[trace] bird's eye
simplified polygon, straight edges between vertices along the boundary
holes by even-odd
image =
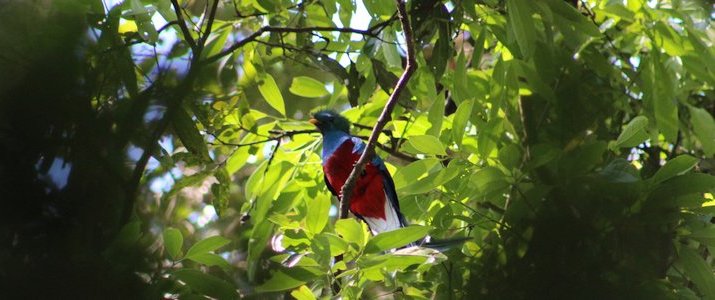
[[[333,116],[329,116],[325,119],[327,119],[327,121],[333,121],[334,119],[334,117]]]

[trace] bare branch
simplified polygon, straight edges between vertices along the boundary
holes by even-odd
[[[228,146],[241,147],[255,145],[265,143],[272,141],[279,141],[286,137],[290,138],[297,134],[301,134],[320,133],[316,130],[299,130],[279,131],[277,130],[269,132],[276,135],[267,138],[263,140],[240,144],[241,143],[232,143],[223,141],[217,136],[213,133],[207,132],[207,133],[215,138],[219,143],[210,143],[213,145],[221,145]]]
[[[413,37],[406,9],[405,4],[402,0],[397,0],[398,16],[400,20],[405,38],[407,51],[407,61],[405,69],[403,73],[397,82],[396,86],[372,131],[365,150],[360,157],[342,188],[341,193],[340,213],[339,218],[343,219],[348,217],[348,212],[350,204],[350,200],[359,174],[363,171],[367,162],[371,159],[375,152],[375,148],[378,136],[390,118],[393,110],[398,101],[400,95],[406,87],[409,80],[416,69],[416,63]]]
[[[177,0],[171,0],[171,2],[178,20],[178,24],[183,34],[186,41],[192,49],[196,49],[196,43],[191,35],[191,34],[184,20],[183,13],[181,8]]]
[[[210,10],[207,25],[206,30],[200,42],[202,46],[203,47],[208,39],[212,30],[212,28],[216,13],[219,0],[215,0]]]
[[[254,41],[264,33],[267,32],[290,33],[300,33],[323,32],[331,32],[354,33],[372,37],[378,38],[377,34],[382,27],[375,27],[375,29],[362,30],[353,28],[333,27],[323,27],[319,26],[315,27],[280,27],[264,26],[259,29],[247,37],[235,43],[226,49],[217,54],[206,59],[204,63],[211,63],[231,53],[249,43]]]

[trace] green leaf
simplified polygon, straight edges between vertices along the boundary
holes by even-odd
[[[306,286],[305,285],[301,285],[298,289],[293,290],[290,294],[292,296],[297,300],[316,300],[316,298],[312,291]]]
[[[666,201],[671,201],[673,198],[690,194],[698,193],[711,192],[715,189],[715,176],[701,173],[689,173],[681,176],[674,177],[661,183],[655,190],[651,192],[652,197]]]
[[[449,34],[446,29],[440,26],[439,31],[440,33],[436,43],[433,49],[432,56],[429,58],[428,63],[431,72],[433,73],[435,80],[440,81],[445,71],[448,60],[452,57],[452,41]]]
[[[294,267],[292,268],[283,268],[276,271],[270,279],[256,288],[256,292],[272,292],[288,290],[298,287],[317,278],[324,274],[318,268],[310,267]]]
[[[178,108],[173,115],[173,124],[174,130],[183,144],[187,149],[190,152],[200,157],[205,160],[210,160],[207,146],[195,123],[189,115],[183,108]]]
[[[310,77],[304,76],[299,76],[294,78],[290,87],[289,90],[292,93],[299,96],[309,98],[317,98],[322,97],[329,94],[323,83]]]
[[[380,233],[369,240],[365,248],[365,252],[372,253],[389,250],[395,248],[400,247],[419,240],[426,236],[429,231],[429,227],[416,225],[412,225],[410,226],[390,231]]]
[[[406,148],[406,151],[413,153],[418,153],[430,155],[446,155],[444,147],[438,138],[434,136],[430,135],[421,135],[417,136],[411,136],[406,144],[412,147],[411,149]]]
[[[715,226],[707,226],[707,227],[695,231],[688,235],[687,234],[688,237],[696,240],[709,246],[715,246]]]
[[[230,264],[222,257],[218,255],[211,253],[198,253],[200,254],[195,254],[187,258],[195,262],[209,266],[217,266],[226,272],[230,272],[231,268]]]
[[[218,235],[216,236],[212,236],[202,240],[193,245],[187,252],[185,256],[190,259],[194,255],[206,253],[215,250],[231,242],[230,240]]]
[[[352,243],[356,243],[359,247],[358,251],[365,245],[366,241],[366,236],[362,226],[357,220],[350,218],[348,219],[340,219],[336,221],[335,226],[335,231],[346,241]]]
[[[173,272],[173,276],[187,284],[193,291],[218,299],[236,299],[238,296],[234,287],[230,283],[213,276],[194,269],[181,269]]]
[[[280,91],[272,75],[266,73],[258,87],[259,91],[268,104],[276,110],[283,116],[286,114],[284,100]]]
[[[659,169],[653,177],[653,182],[657,184],[673,177],[681,175],[691,170],[698,163],[698,159],[688,155],[681,155],[667,162],[663,167]]]
[[[200,53],[203,58],[211,57],[219,53],[223,49],[225,44],[228,37],[232,32],[231,27],[227,27],[219,31],[212,33],[207,41],[204,50]]]
[[[439,137],[441,133],[442,125],[444,118],[444,113],[445,103],[444,98],[442,94],[434,97],[435,100],[433,102],[428,113],[428,122],[430,123],[430,127],[426,133],[435,137]],[[430,75],[424,75],[427,76],[432,76]]]
[[[181,250],[183,243],[183,236],[180,231],[174,228],[166,228],[163,233],[163,238],[165,249],[171,258],[176,259],[180,258],[181,254]]]
[[[480,169],[471,176],[470,179],[471,184],[475,187],[480,191],[482,195],[488,195],[494,192],[505,188],[509,185],[505,178],[504,173],[499,169],[495,167],[485,167]]]
[[[306,222],[307,229],[314,234],[317,234],[321,232],[328,222],[329,212],[331,204],[331,198],[324,194],[321,194],[313,199],[306,198],[306,205],[307,209]]]
[[[679,252],[679,259],[682,264],[685,273],[695,285],[705,298],[710,299],[715,298],[715,276],[713,276],[713,270],[709,263],[708,263],[698,254],[694,251],[686,247],[682,247]]]
[[[460,51],[456,61],[455,66],[453,78],[453,86],[451,91],[454,101],[459,104],[472,97],[473,97],[473,93],[468,89],[467,85],[467,81],[468,77],[466,72],[467,66],[464,51]]]
[[[453,140],[457,145],[461,147],[463,138],[466,133],[465,128],[469,119],[471,115],[474,102],[473,100],[469,100],[461,103],[458,107],[455,113],[453,121],[452,132],[452,136]]]
[[[427,177],[421,178],[417,181],[400,188],[399,191],[404,194],[420,194],[429,192],[453,179],[464,171],[464,165],[460,163],[461,159],[455,159],[450,162],[447,168],[443,168],[437,172],[431,172]]]
[[[533,18],[531,16],[532,12],[529,1],[515,0],[507,0],[507,7],[509,22],[517,43],[521,51],[522,57],[530,57],[533,52],[537,35]]]
[[[644,116],[637,116],[630,121],[623,130],[617,139],[612,148],[629,147],[634,147],[640,144],[645,141],[648,137],[646,130],[645,130],[648,124],[648,118]]]
[[[702,149],[706,156],[712,156],[715,152],[715,121],[710,113],[703,109],[692,106],[689,107],[691,117],[690,119],[693,126],[693,132],[702,145]]]
[[[433,173],[441,170],[441,165],[439,159],[435,158],[427,158],[413,162],[406,166],[399,169],[393,176],[394,183],[397,190],[412,184],[415,182],[426,173]]]

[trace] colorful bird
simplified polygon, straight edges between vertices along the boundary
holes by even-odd
[[[399,204],[393,180],[381,158],[376,155],[367,163],[354,188],[349,208],[352,213],[367,223],[373,234],[394,230],[406,226],[407,223],[399,208]],[[318,128],[323,137],[322,164],[328,189],[340,199],[339,194],[354,166],[366,147],[362,140],[349,134],[350,123],[346,118],[331,110],[323,110],[314,114],[310,122]]]

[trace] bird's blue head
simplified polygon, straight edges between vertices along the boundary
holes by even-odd
[[[322,110],[313,114],[313,117],[308,121],[313,124],[320,130],[321,134],[324,134],[328,132],[341,131],[347,134],[349,133],[350,123],[347,119],[336,112],[332,110]]]

